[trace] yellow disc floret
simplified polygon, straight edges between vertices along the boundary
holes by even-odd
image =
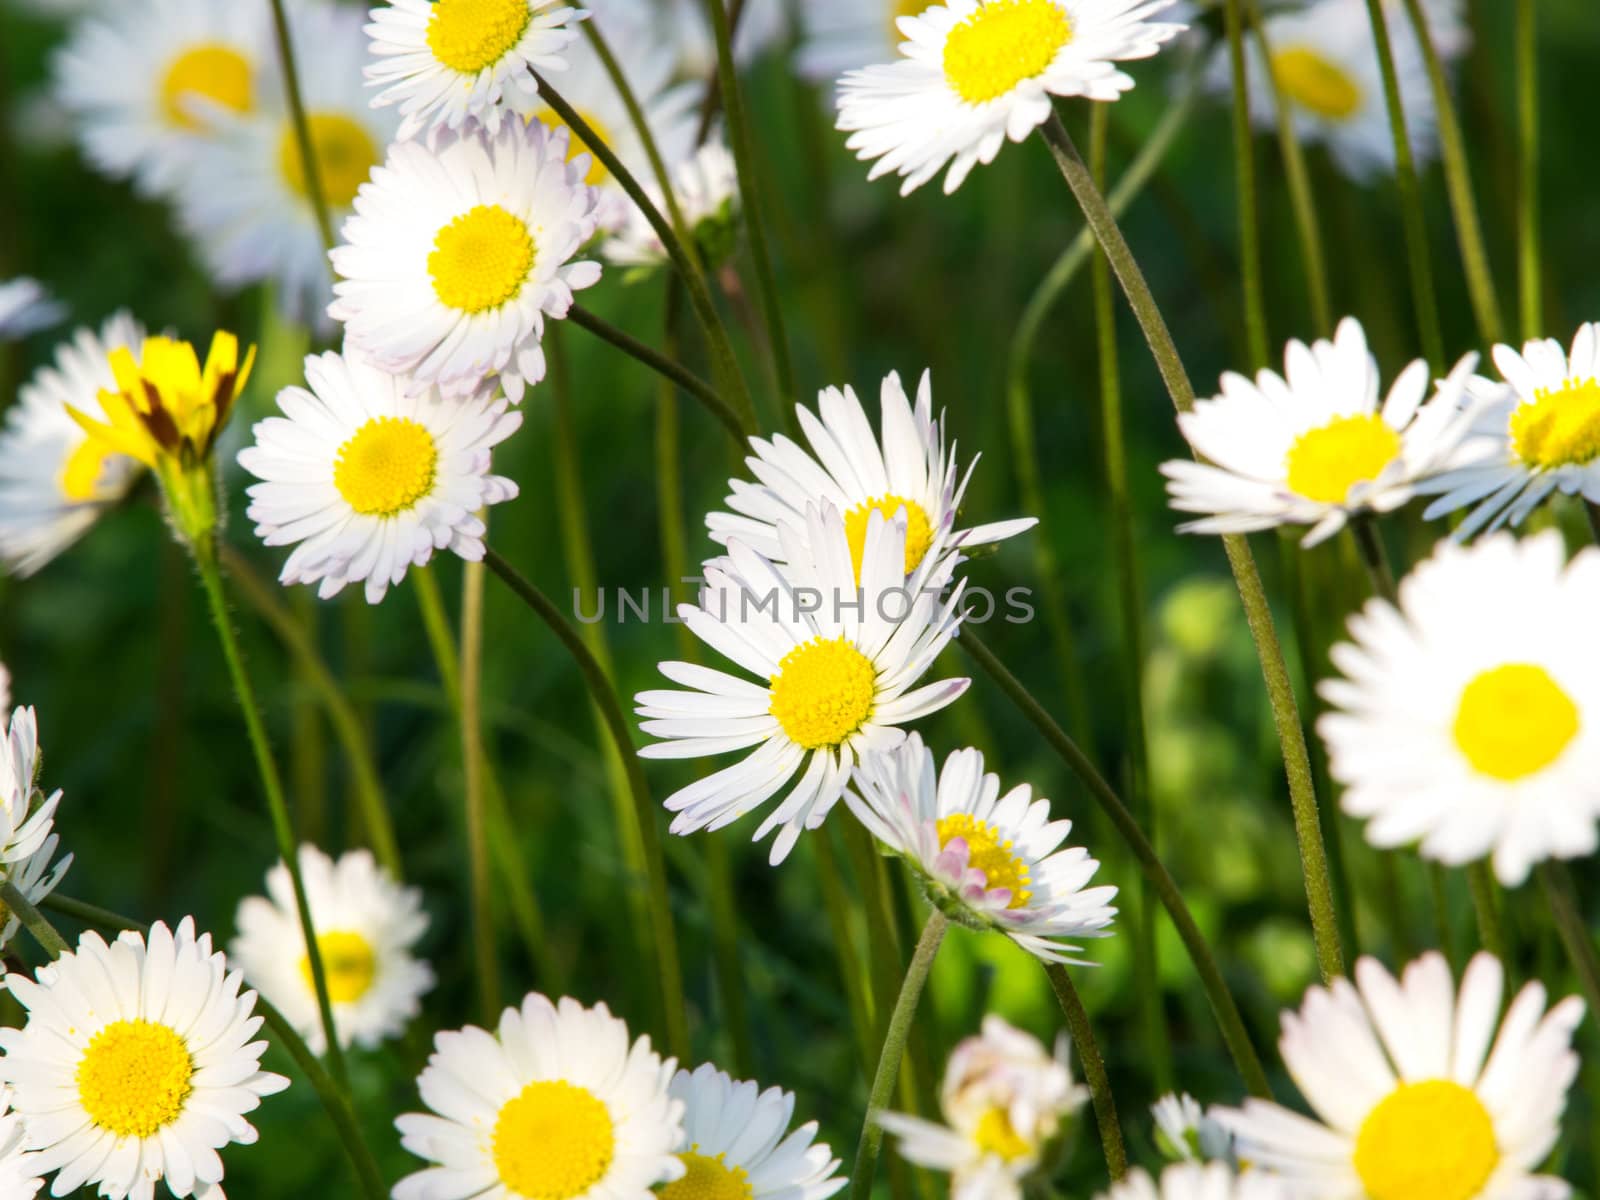
[[[475,315],[498,308],[519,295],[535,264],[536,248],[532,234],[522,220],[498,205],[479,205],[457,217],[437,234],[434,250],[429,254],[428,267],[437,297],[444,306]]]
[[[317,168],[318,178],[325,200],[336,209],[351,206],[362,183],[366,181],[371,170],[380,160],[380,149],[364,125],[345,114],[312,112],[307,117]],[[293,193],[303,198],[310,198],[301,150],[293,125],[285,125],[279,139],[278,162],[281,173]]]
[[[861,728],[871,714],[876,694],[876,670],[870,660],[845,638],[824,639],[819,636],[789,651],[779,663],[779,673],[771,678],[770,711],[793,742],[808,750],[838,746]]]
[[[202,43],[190,47],[171,61],[162,80],[161,101],[163,114],[172,125],[187,130],[199,130],[203,124],[191,113],[188,97],[199,97],[237,113],[249,113],[253,107],[253,73],[249,60],[237,50],[218,43]]]
[[[969,813],[953,813],[937,820],[937,832],[941,848],[957,837],[964,839],[969,850],[969,865],[984,872],[987,889],[1007,888],[1013,893],[1006,908],[1015,909],[1025,906],[1033,893],[1027,888],[1031,877],[1030,868],[1024,860],[1013,851],[1014,844],[1011,840],[1002,841],[993,826]]]
[[[1006,1162],[1011,1162],[1030,1154],[1034,1148],[1015,1129],[1005,1108],[994,1106],[984,1111],[973,1132],[974,1143],[983,1153],[995,1155]]]
[[[431,491],[435,480],[438,458],[437,445],[428,429],[410,418],[382,417],[370,419],[340,447],[334,466],[334,485],[356,513],[390,518],[412,507]]]
[[[1537,391],[1534,401],[1521,403],[1513,412],[1509,422],[1513,450],[1529,466],[1546,468],[1587,464],[1600,455],[1600,381],[1591,378],[1569,380],[1557,389]]]
[[[1555,763],[1580,731],[1580,715],[1577,705],[1543,667],[1530,664],[1508,664],[1479,673],[1464,687],[1453,726],[1456,743],[1475,771],[1506,783],[1530,776]]]
[[[1434,1080],[1401,1085],[1370,1112],[1360,1129],[1353,1162],[1369,1200],[1467,1200],[1479,1196],[1500,1158],[1492,1119],[1475,1093],[1452,1081]]]
[[[1339,121],[1353,116],[1362,105],[1362,92],[1355,80],[1340,66],[1315,50],[1305,47],[1285,47],[1272,55],[1271,67],[1278,90],[1293,103],[1325,119]]]
[[[905,547],[905,571],[908,575],[916,569],[932,544],[933,537],[931,524],[927,512],[918,502],[890,494],[857,505],[845,514],[845,526],[857,580],[860,579],[870,518],[874,511],[891,520],[903,509],[908,517]]]
[[[610,180],[610,172],[600,160],[571,130],[564,120],[552,109],[543,109],[537,115],[537,119],[549,129],[554,130],[566,129],[569,133],[568,161],[583,153],[591,153],[591,163],[583,181],[590,187],[600,186]],[[615,144],[607,124],[590,111],[578,110],[578,115],[605,147],[612,148]]]
[[[539,1200],[566,1200],[583,1194],[604,1178],[615,1155],[615,1127],[607,1106],[586,1089],[563,1081],[534,1081],[501,1108],[492,1133],[493,1160],[501,1183],[516,1196]]]
[[[1072,23],[1057,0],[991,0],[948,32],[943,55],[943,70],[949,84],[964,101],[979,105],[1005,95],[1022,83],[1043,73],[1073,37]]]
[[[679,1156],[686,1169],[685,1174],[679,1179],[664,1186],[658,1193],[660,1200],[751,1200],[754,1194],[747,1172],[741,1167],[730,1167],[725,1163],[723,1154],[708,1156],[700,1154],[697,1146]]]
[[[330,1001],[336,1004],[356,1003],[370,990],[377,972],[376,954],[370,942],[359,933],[336,930],[319,934],[317,939]],[[308,988],[314,987],[309,955],[303,956],[300,964],[301,974]]]
[[[1336,418],[1325,425],[1305,432],[1296,439],[1286,455],[1286,483],[1290,490],[1310,500],[1331,504],[1343,504],[1356,484],[1374,480],[1399,456],[1402,446],[1400,435],[1377,414]]]
[[[149,1138],[178,1118],[192,1090],[193,1060],[182,1038],[169,1026],[140,1019],[115,1021],[98,1032],[90,1041],[77,1068],[76,1079],[79,1101],[91,1121],[98,1127],[119,1137]]]
[[[527,0],[438,0],[430,16],[427,28],[427,43],[435,59],[445,66],[464,74],[474,74],[493,65],[519,44],[532,19],[532,10]]]

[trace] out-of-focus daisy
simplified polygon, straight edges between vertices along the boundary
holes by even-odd
[[[681,213],[704,262],[717,267],[733,253],[737,235],[737,221],[740,197],[735,161],[722,140],[709,140],[673,171],[673,185]],[[638,206],[630,206],[624,226],[603,244],[603,252],[608,261],[619,267],[643,270],[667,265],[667,251],[653,227]],[[660,188],[652,182],[644,186],[659,210],[665,212]]]
[[[1220,1161],[1235,1165],[1233,1136],[1189,1094],[1167,1093],[1151,1107],[1156,1129],[1155,1139],[1158,1149],[1169,1159],[1190,1162]]]
[[[35,573],[82,536],[106,509],[123,498],[135,482],[142,466],[135,459],[109,451],[101,441],[90,438],[68,410],[93,411],[100,392],[118,387],[109,362],[113,350],[135,351],[144,343],[145,331],[125,312],[110,318],[98,332],[83,328],[57,347],[53,364],[42,368],[19,390],[17,403],[7,411],[0,437],[0,558],[9,572],[25,577]]]
[[[177,193],[184,227],[198,243],[210,272],[223,287],[234,288],[272,279],[280,305],[291,320],[332,325],[325,312],[331,297],[331,274],[293,122],[276,93],[254,113],[245,116],[219,115],[213,136],[195,153],[192,169]],[[372,109],[359,75],[368,52],[361,11],[317,3],[297,12],[292,30],[319,181],[335,230],[350,212],[357,190],[381,161],[398,119],[391,111]]]
[[[1463,539],[1486,527],[1520,524],[1538,505],[1556,491],[1600,504],[1600,324],[1590,323],[1579,328],[1568,354],[1554,338],[1527,342],[1520,353],[1507,345],[1496,345],[1492,356],[1505,382],[1475,376],[1467,385],[1467,394],[1478,404],[1467,446],[1471,462],[1430,482],[1423,490],[1442,493],[1423,514],[1429,519],[1468,506],[1477,506],[1456,532]]]
[[[12,884],[28,901],[37,903],[52,892],[73,861],[71,853],[53,862],[60,841],[52,822],[62,796],[60,789],[46,796],[36,783],[40,765],[36,715],[31,707],[15,709],[0,743],[0,876]],[[5,918],[0,923],[0,946],[7,945],[21,925],[18,916],[1,908]]]
[[[20,1116],[10,1110],[11,1094],[9,1088],[0,1088],[0,1194],[15,1200],[32,1200],[43,1186],[43,1181],[38,1176],[34,1155],[24,1148],[24,1132]]]
[[[474,562],[483,558],[485,526],[479,510],[517,496],[516,484],[490,472],[492,448],[518,429],[522,419],[504,401],[481,396],[449,401],[434,388],[416,392],[406,379],[386,373],[354,355],[328,353],[306,359],[307,388],[290,387],[278,395],[283,417],[270,417],[254,427],[255,443],[239,453],[239,464],[263,482],[251,485],[248,514],[267,545],[295,545],[279,576],[284,585],[320,582],[318,596],[329,598],[351,583],[364,583],[367,601],[377,604],[412,565],[425,565],[436,551],[448,550]]]
[[[131,177],[144,192],[168,193],[183,179],[202,140],[209,136],[219,113],[252,113],[278,86],[270,29],[271,11],[264,5],[215,2],[211,0],[153,0],[149,3],[99,5],[77,25],[55,60],[56,93],[63,106],[74,115],[85,152],[98,169],[116,177]]]
[[[1163,464],[1174,509],[1212,514],[1181,526],[1185,532],[1241,533],[1295,523],[1312,526],[1302,543],[1311,546],[1340,531],[1354,514],[1390,512],[1415,496],[1419,481],[1456,464],[1470,422],[1459,401],[1476,357],[1466,356],[1430,400],[1423,403],[1430,382],[1426,363],[1417,359],[1401,372],[1380,404],[1380,375],[1359,322],[1346,317],[1332,341],[1288,342],[1283,376],[1264,368],[1253,381],[1231,371],[1221,378],[1221,395],[1199,402],[1178,421],[1190,445],[1209,462],[1179,460]]]
[[[658,20],[659,33],[674,44],[679,74],[702,79],[710,78],[717,71],[717,55],[714,34],[703,0],[660,0]],[[739,67],[747,65],[779,46],[788,34],[788,24],[785,0],[745,0],[733,40],[734,60]],[[590,8],[602,22],[616,0],[589,0]],[[735,6],[725,0],[725,7],[731,12]]]
[[[1168,1166],[1157,1179],[1137,1168],[1097,1200],[1291,1200],[1291,1195],[1283,1181],[1263,1172],[1247,1172],[1239,1176],[1225,1164],[1184,1163]]]
[[[676,1063],[662,1060],[644,1036],[630,1043],[628,1028],[601,1004],[590,1009],[567,997],[554,1004],[541,995],[529,994],[519,1008],[505,1009],[496,1034],[474,1027],[437,1034],[434,1052],[418,1080],[422,1101],[433,1113],[403,1115],[396,1120],[405,1149],[435,1165],[403,1178],[393,1189],[394,1200],[514,1200],[519,1197],[560,1198],[567,1200],[648,1200],[653,1186],[682,1178],[685,1168],[675,1153],[682,1141],[683,1102],[668,1094]]]
[[[416,142],[399,142],[355,198],[355,214],[343,225],[344,242],[331,255],[338,279],[330,315],[345,323],[348,343],[386,370],[413,377],[418,385],[436,384],[450,397],[469,395],[496,380],[514,402],[545,374],[545,360],[541,345],[545,316],[564,317],[573,302],[573,291],[594,285],[601,276],[597,263],[570,260],[596,231],[595,192],[582,182],[588,158],[567,162],[567,134],[510,121],[492,139],[471,135],[434,151]]]
[[[774,561],[784,562],[786,551],[778,528],[785,523],[801,527],[809,507],[830,503],[843,514],[852,556],[859,569],[868,523],[874,512],[890,519],[903,512],[906,517],[905,570],[909,575],[925,562],[971,546],[996,542],[1032,529],[1037,519],[1025,518],[957,530],[953,526],[977,459],[959,474],[954,445],[946,448],[942,415],[933,416],[930,373],[922,373],[914,411],[896,372],[884,378],[880,393],[882,435],[877,437],[853,388],[828,388],[819,395],[819,416],[800,405],[795,410],[812,452],[808,452],[783,435],[750,439],[754,453],[745,461],[759,482],[731,481],[732,494],[725,499],[733,513],[712,512],[706,519],[712,539],[725,544],[734,537]]]
[[[847,145],[864,160],[875,160],[870,179],[893,173],[903,177],[902,195],[917,189],[949,164],[943,190],[953,193],[974,166],[991,162],[1008,139],[1019,143],[1052,115],[1052,96],[1078,96],[1110,102],[1135,85],[1114,63],[1152,56],[1184,27],[1153,20],[1172,0],[951,0],[899,20],[900,59],[848,73],[840,83],[838,128],[851,134]]]
[[[1590,855],[1600,842],[1600,644],[1589,633],[1600,604],[1600,551],[1585,549],[1567,566],[1561,536],[1553,530],[1519,542],[1502,533],[1467,549],[1447,540],[1399,586],[1400,607],[1376,599],[1349,621],[1353,643],[1340,643],[1330,653],[1340,673],[1318,689],[1331,706],[1318,722],[1334,777],[1345,786],[1343,808],[1352,816],[1369,820],[1365,836],[1376,846],[1389,847],[1419,842],[1421,855],[1455,866],[1492,856],[1496,873],[1506,885],[1519,884],[1538,861]]]
[[[691,758],[755,749],[735,765],[716,771],[666,798],[675,834],[723,828],[769,800],[805,766],[798,783],[758,826],[756,840],[779,828],[769,859],[775,864],[786,858],[803,829],[817,828],[844,793],[853,764],[870,751],[890,749],[903,739],[902,725],[950,704],[971,682],[963,677],[914,686],[959,629],[961,586],[942,599],[949,574],[928,559],[907,579],[904,570],[906,524],[874,512],[866,529],[858,583],[844,520],[835,507],[812,508],[803,529],[785,525],[780,531],[788,564],[782,569],[739,540],[729,541],[729,558],[707,563],[700,606],[680,605],[679,614],[697,637],[761,681],[679,661],[660,664],[663,675],[690,690],[645,691],[636,697],[643,732],[662,740],[639,751],[646,758]]]
[[[983,754],[971,747],[950,753],[941,773],[930,750],[914,732],[896,750],[867,757],[854,771],[854,788],[845,795],[851,810],[886,849],[905,858],[934,903],[949,916],[971,926],[1000,930],[1030,953],[1049,961],[1080,962],[1067,939],[1105,936],[1114,916],[1115,886],[1086,887],[1099,865],[1082,847],[1060,848],[1072,827],[1070,820],[1051,820],[1048,800],[1034,799],[1030,785],[1021,784],[1001,796],[999,776],[984,772]]]
[[[253,1040],[263,1021],[253,1013],[255,994],[241,991],[242,976],[228,971],[223,953],[213,952],[209,934],[196,936],[193,918],[184,918],[174,932],[161,922],[151,927],[148,938],[128,931],[108,946],[95,932],[83,933],[77,948],[37,971],[37,983],[12,973],[6,984],[29,1015],[23,1029],[0,1029],[0,1077],[13,1086],[15,1110],[24,1118],[26,1146],[37,1153],[33,1166],[41,1173],[57,1172],[52,1191],[64,1196],[87,1183],[104,1196],[151,1200],[158,1180],[176,1197],[220,1197],[224,1166],[217,1152],[230,1143],[253,1144],[258,1133],[245,1118],[265,1097],[288,1087],[288,1079],[258,1069],[266,1042]]]
[[[13,340],[52,326],[64,318],[66,309],[51,297],[41,282],[29,277],[18,277],[0,283],[0,339]]]
[[[840,1164],[826,1143],[815,1142],[817,1123],[809,1122],[790,1132],[795,1102],[794,1094],[775,1087],[761,1090],[756,1082],[735,1080],[707,1063],[692,1072],[679,1071],[671,1083],[670,1096],[683,1103],[684,1146],[679,1155],[685,1174],[658,1191],[662,1200],[825,1200],[844,1187],[848,1179],[835,1173]]]
[[[1018,1200],[1023,1194],[1022,1182],[1038,1170],[1066,1122],[1088,1099],[1088,1090],[1072,1082],[1065,1036],[1058,1038],[1053,1056],[1038,1040],[992,1014],[984,1018],[981,1035],[967,1038],[951,1052],[941,1090],[943,1125],[905,1114],[886,1112],[877,1117],[884,1130],[897,1138],[899,1153],[911,1162],[952,1174],[951,1195],[962,1200]]]
[[[380,869],[368,850],[349,851],[336,861],[309,843],[300,847],[299,863],[323,964],[339,1041],[371,1048],[400,1033],[420,1009],[419,998],[434,985],[433,971],[412,952],[427,926],[419,889],[399,885]],[[247,982],[278,1008],[319,1055],[327,1048],[288,869],[281,863],[270,869],[266,881],[267,896],[249,896],[240,903],[236,922],[239,934],[228,950],[233,963],[243,971]]]
[[[1284,1012],[1280,1050],[1288,1070],[1316,1116],[1312,1120],[1266,1100],[1248,1100],[1240,1110],[1216,1110],[1238,1137],[1240,1156],[1257,1172],[1281,1175],[1295,1195],[1410,1200],[1562,1200],[1572,1189],[1555,1177],[1536,1174],[1556,1144],[1567,1092],[1580,1066],[1570,1040],[1585,1011],[1581,1000],[1570,997],[1546,1012],[1546,989],[1536,981],[1525,986],[1499,1021],[1505,974],[1498,960],[1482,953],[1471,961],[1456,993],[1449,966],[1439,953],[1429,953],[1407,967],[1399,981],[1370,957],[1357,962],[1353,978],[1310,989],[1299,1012]]]
[[[817,82],[833,82],[849,71],[893,61],[904,36],[897,25],[900,18],[920,16],[936,0],[811,0],[801,12],[802,38],[796,53],[796,67],[804,77]]]
[[[374,61],[364,69],[368,86],[381,89],[371,103],[378,107],[398,105],[402,119],[397,136],[407,140],[431,129],[465,132],[481,126],[493,134],[509,119],[525,119],[539,106],[532,72],[561,73],[567,68],[567,54],[578,35],[575,27],[583,12],[552,0],[392,0],[387,5],[373,8],[367,29]]]

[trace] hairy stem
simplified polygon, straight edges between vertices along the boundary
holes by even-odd
[[[1090,1092],[1108,1172],[1113,1182],[1121,1180],[1127,1172],[1127,1157],[1114,1098],[1103,1060],[1087,1013],[1065,967],[1058,963],[1048,963],[1045,968],[1053,990],[1063,1011],[1085,1080]]]

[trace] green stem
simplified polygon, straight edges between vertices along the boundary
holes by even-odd
[[[1225,0],[1224,9],[1232,79],[1232,116],[1237,210],[1246,337],[1252,370],[1258,370],[1266,365],[1268,357],[1268,338],[1262,284],[1260,226],[1250,109],[1249,80],[1245,53],[1243,0]]]
[[[1398,594],[1395,579],[1376,519],[1368,513],[1353,518],[1349,527],[1352,533],[1374,594],[1393,604],[1398,604]]]
[[[19,918],[22,924],[53,960],[71,948],[43,915],[6,876],[0,874],[0,903],[10,912]]]
[[[1468,865],[1466,872],[1482,948],[1503,961],[1508,957],[1508,945],[1498,906],[1498,887],[1487,862],[1479,861]]]
[[[305,188],[324,248],[330,250],[336,245],[335,233],[321,175],[321,168],[303,101],[286,9],[285,0],[271,0],[275,36],[291,123],[304,174]]]
[[[489,847],[484,799],[485,749],[482,736],[481,703],[484,586],[486,576],[482,564],[469,562],[463,568],[459,658],[460,670],[459,726],[463,756],[465,823],[468,851],[470,912],[480,1012],[485,1023],[494,1021],[501,1007],[500,979],[495,935]]]
[[[1079,747],[969,627],[963,629],[957,643],[987,673],[1082,782],[1128,846],[1168,912],[1199,976],[1227,1046],[1249,1091],[1256,1096],[1270,1096],[1268,1080],[1240,1013],[1210,948],[1176,884],[1130,811]]]
[[[1097,1044],[1088,1015],[1065,967],[1058,963],[1048,963],[1045,968],[1052,987],[1064,1014],[1092,1100],[1109,1175],[1113,1182],[1120,1181],[1127,1172],[1127,1157],[1114,1097],[1101,1053]]]
[[[1592,934],[1577,907],[1576,890],[1570,870],[1566,864],[1558,860],[1550,860],[1537,867],[1540,883],[1552,912],[1563,944],[1579,976],[1582,989],[1591,1012],[1600,1012],[1600,960],[1597,956]]]
[[[319,1013],[327,1044],[327,1059],[333,1075],[343,1090],[348,1091],[348,1075],[332,1012],[323,961],[302,878],[296,840],[279,773],[264,726],[254,689],[246,670],[230,616],[214,538],[207,538],[190,546],[246,727],[268,807],[279,854],[289,874]]]
[[[864,1071],[871,1071],[874,1065],[875,1027],[871,985],[856,949],[850,922],[850,907],[832,837],[837,822],[824,826],[815,839],[810,839],[814,845],[820,888],[833,942],[839,977]]]
[[[450,622],[436,574],[436,568],[430,565],[410,571],[410,577],[413,581],[425,630],[440,676],[440,682],[453,707],[459,704],[459,670]]]
[[[889,1021],[874,1075],[851,1178],[850,1200],[866,1200],[870,1197],[883,1136],[878,1117],[888,1103],[895,1086],[914,1016],[929,973],[948,926],[947,919],[937,910],[928,917],[907,969]]]
[[[1536,0],[1516,0],[1515,50],[1517,91],[1519,187],[1518,192],[1518,247],[1520,314],[1523,338],[1529,340],[1543,336],[1543,312],[1539,182],[1538,21]]]

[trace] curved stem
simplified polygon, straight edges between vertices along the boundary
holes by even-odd
[[[1582,989],[1591,1012],[1600,1012],[1600,959],[1597,955],[1593,937],[1577,906],[1576,891],[1571,872],[1564,861],[1551,860],[1539,865],[1537,871],[1542,889],[1553,914],[1560,937],[1579,976]]]
[[[1046,963],[1045,969],[1066,1020],[1092,1100],[1109,1175],[1113,1182],[1121,1180],[1127,1171],[1127,1157],[1114,1098],[1103,1060],[1087,1013],[1065,967],[1058,963]]]
[[[1523,338],[1530,340],[1543,336],[1543,313],[1541,243],[1539,204],[1539,114],[1537,45],[1538,35],[1537,5],[1535,0],[1516,0],[1515,54],[1517,69],[1518,158],[1519,166],[1518,211],[1518,251],[1521,325]]]
[[[303,101],[290,29],[284,0],[271,0],[275,38],[282,72],[286,99],[304,174],[305,188],[325,250],[332,250],[337,243],[321,174],[321,168]]]
[[[484,1022],[492,1022],[501,1008],[500,981],[495,936],[488,833],[485,812],[485,749],[482,736],[481,699],[483,634],[483,612],[485,573],[482,563],[467,562],[463,569],[459,664],[460,675],[459,719],[464,777],[465,826],[468,849],[470,912],[480,1008]]]
[[[1250,110],[1249,79],[1245,53],[1243,0],[1224,0],[1225,20],[1232,79],[1232,131],[1234,147],[1236,197],[1246,338],[1253,371],[1265,366],[1268,358],[1268,338],[1262,285],[1260,225]]]
[[[870,1197],[883,1136],[878,1116],[887,1104],[894,1089],[915,1013],[927,978],[949,924],[942,913],[935,911],[928,918],[906,971],[888,1026],[875,1071],[851,1177],[850,1200],[866,1200]]]

